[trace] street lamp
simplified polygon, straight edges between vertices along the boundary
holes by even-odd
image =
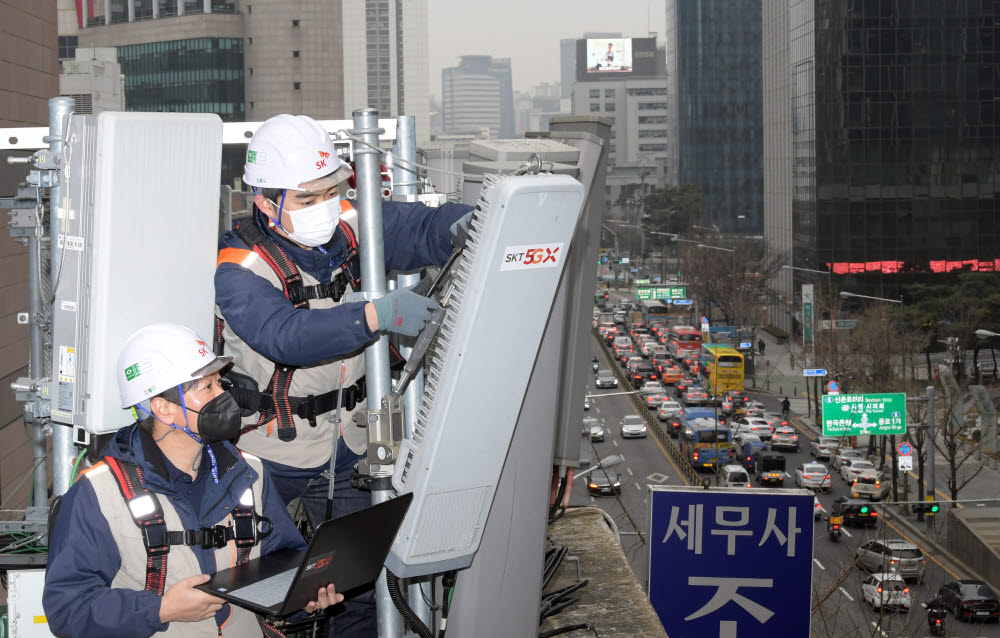
[[[579,478],[597,469],[604,469],[619,464],[623,459],[617,455],[611,455],[599,460],[598,465],[597,465],[581,472],[574,474],[574,479]],[[588,437],[589,433],[587,433]]]
[[[608,231],[613,235],[615,243],[615,255],[618,256],[619,254],[619,250],[617,234],[604,224],[601,224],[601,227]]]
[[[845,291],[841,291],[839,294],[841,298],[860,298],[880,301],[902,305],[903,303],[902,299],[897,299],[897,300],[885,298],[863,295],[858,294]]]

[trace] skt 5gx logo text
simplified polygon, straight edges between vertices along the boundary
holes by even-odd
[[[531,269],[554,267],[560,265],[563,254],[563,243],[557,244],[513,246],[505,248],[503,259],[499,270],[508,270]]]

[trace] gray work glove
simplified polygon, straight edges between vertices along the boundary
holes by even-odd
[[[475,211],[470,211],[451,225],[450,230],[452,238],[452,243],[455,248],[464,248],[468,240],[471,221]]]
[[[385,296],[376,299],[372,302],[376,310],[379,330],[394,332],[407,336],[415,336],[419,334],[424,325],[431,317],[434,311],[441,307],[435,300],[412,293],[411,286],[388,292]]]

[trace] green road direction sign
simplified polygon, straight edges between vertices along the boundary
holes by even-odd
[[[638,278],[640,279],[635,279],[634,283],[638,285],[639,284],[649,284],[650,282],[651,281],[647,278]]]
[[[637,299],[641,301],[646,300],[687,299],[686,286],[651,286],[637,288]]]
[[[828,395],[823,398],[822,413],[823,434],[827,436],[884,435],[901,435],[906,433],[906,395],[898,392],[889,394],[841,395]]]

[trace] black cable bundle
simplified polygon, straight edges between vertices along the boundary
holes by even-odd
[[[393,603],[403,618],[411,628],[416,633],[422,638],[433,638],[431,631],[413,611],[407,603],[401,592],[398,577],[386,568],[386,579],[388,592]]]

